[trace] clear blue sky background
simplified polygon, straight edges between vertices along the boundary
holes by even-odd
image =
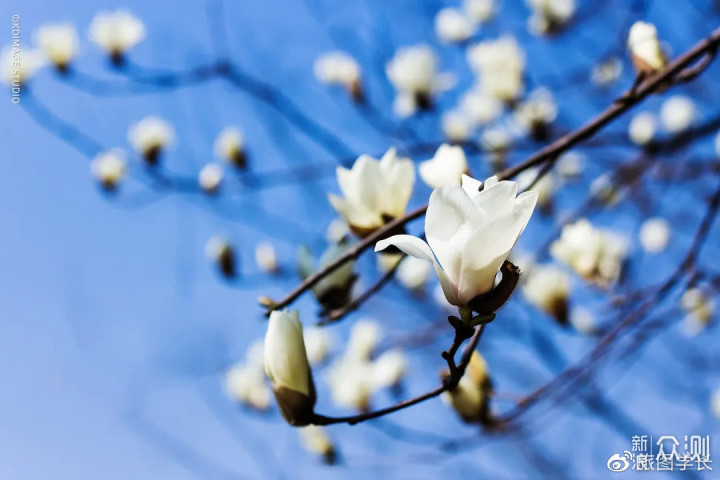
[[[212,158],[212,143],[217,132],[230,123],[240,125],[248,138],[253,173],[274,172],[287,166],[323,163],[321,180],[251,191],[230,177],[227,194],[212,200],[193,193],[150,192],[137,165],[118,198],[105,197],[89,177],[89,158],[42,127],[21,107],[1,98],[0,223],[3,227],[0,281],[0,478],[16,480],[42,479],[421,478],[535,478],[545,463],[560,477],[605,478],[607,457],[630,447],[630,435],[716,434],[719,423],[708,415],[709,393],[719,386],[716,328],[688,341],[680,332],[681,312],[670,303],[659,315],[671,323],[638,354],[605,368],[595,382],[623,415],[575,401],[552,411],[525,433],[509,437],[469,440],[474,447],[446,454],[436,447],[446,439],[471,437],[477,430],[463,425],[437,399],[401,413],[378,426],[336,427],[329,431],[338,442],[343,462],[327,468],[300,448],[296,434],[275,412],[261,417],[238,409],[224,395],[221,382],[223,369],[243,357],[246,347],[265,332],[256,297],[262,293],[278,299],[297,282],[292,270],[295,247],[302,242],[315,246],[333,215],[324,194],[334,190],[333,160],[363,153],[379,154],[397,142],[379,133],[336,92],[318,85],[312,75],[312,61],[320,52],[339,47],[357,56],[366,71],[371,99],[388,119],[392,94],[381,68],[396,46],[422,42],[435,43],[431,22],[442,1],[349,2],[270,0],[261,2],[225,2],[232,61],[283,92],[305,112],[347,144],[347,151],[329,152],[308,139],[267,106],[219,80],[159,93],[92,95],[43,70],[31,84],[32,92],[47,108],[106,147],[127,147],[127,125],[151,113],[168,118],[176,128],[179,145],[165,158],[168,170],[190,176]],[[628,13],[632,1],[610,0],[601,4],[579,1],[582,24],[548,43],[531,39],[524,28],[528,10],[521,1],[504,0],[498,20],[480,32],[479,39],[512,31],[526,44],[531,84],[549,83],[560,99],[559,130],[570,130],[599,110],[633,80],[626,57],[620,84],[606,93],[580,88],[567,72],[583,71],[605,52],[621,50],[628,19],[654,20],[672,52],[679,53],[717,25],[719,17],[707,2],[650,1],[642,13]],[[0,5],[1,44],[10,43],[10,16],[20,14],[23,45],[30,44],[33,28],[46,22],[71,21],[84,33],[78,70],[117,83],[124,79],[108,70],[101,55],[86,39],[87,25],[98,10],[125,6],[145,21],[149,37],[131,52],[137,64],[173,70],[209,63],[213,55],[204,2],[9,0]],[[529,392],[592,347],[594,340],[560,329],[517,297],[480,343],[501,391]],[[674,220],[675,235],[668,251],[659,256],[644,256],[635,245],[630,281],[637,285],[652,283],[672,271],[682,255],[704,210],[691,193],[711,193],[719,180],[710,176],[679,188],[651,190],[663,214]],[[443,317],[431,300],[417,301],[397,286],[333,329],[341,339],[354,319],[370,314],[387,326],[388,336],[398,335]],[[213,234],[225,234],[236,242],[246,278],[235,285],[222,281],[203,256],[204,242]],[[412,352],[407,394],[425,391],[436,384],[440,350],[451,341],[448,331],[431,346]],[[716,65],[697,84],[680,89],[697,100],[701,121],[719,114]],[[254,246],[261,240],[273,241],[286,272],[279,281],[262,276],[252,262]],[[598,216],[597,221],[633,237],[646,212],[625,205]],[[587,181],[612,163],[632,158],[631,148],[588,149]],[[529,251],[552,231],[552,220],[537,215],[518,247]],[[462,86],[471,81],[462,52],[439,46],[444,69],[459,73]],[[423,142],[440,141],[437,117],[408,123]],[[570,211],[586,191],[582,183],[563,194],[559,208]],[[717,267],[718,226],[702,255],[707,266]],[[713,139],[707,138],[683,156],[711,156]],[[304,321],[311,322],[315,307],[309,297],[298,302]],[[425,203],[429,190],[418,181],[412,205]],[[599,305],[599,298],[581,289],[579,304]],[[375,263],[370,253],[359,266],[372,277]],[[441,107],[452,107],[460,89],[442,97]],[[319,410],[333,411],[323,386]],[[482,159],[473,158],[473,171],[485,175]],[[654,97],[641,108],[656,111],[661,100]],[[622,119],[609,131],[624,132],[628,119]],[[376,399],[377,406],[394,401],[385,393]]]

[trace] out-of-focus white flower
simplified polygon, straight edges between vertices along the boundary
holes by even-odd
[[[627,44],[630,51],[635,69],[639,73],[649,74],[662,69],[666,63],[666,59],[663,53],[658,39],[656,27],[649,23],[638,21],[632,25],[629,32]]]
[[[461,180],[462,175],[468,173],[468,167],[466,157],[462,147],[443,144],[438,149],[432,159],[419,163],[418,170],[421,178],[426,184],[432,188],[437,188],[444,185],[459,185]]]
[[[225,389],[229,397],[238,402],[244,404],[261,411],[269,410],[272,395],[271,391],[265,381],[265,375],[262,368],[262,364],[258,366],[239,363],[231,368],[225,375]]]
[[[517,124],[535,138],[541,140],[547,137],[549,125],[557,118],[558,108],[553,99],[551,92],[543,87],[531,92],[526,100],[519,104],[514,112],[514,119]]]
[[[328,225],[325,236],[327,241],[330,243],[338,243],[348,236],[350,232],[349,228],[347,224],[344,219],[340,218],[334,218]]]
[[[298,429],[302,445],[309,452],[321,456],[326,463],[331,464],[335,463],[336,451],[334,444],[324,428],[313,425],[309,425]]]
[[[48,60],[53,63],[58,70],[63,71],[67,71],[78,50],[78,37],[76,29],[71,23],[61,23],[59,24],[49,24],[40,26],[35,33],[35,41]]]
[[[627,243],[625,239],[608,231],[596,228],[585,219],[581,219],[576,222],[564,226],[560,237],[551,245],[550,250],[553,257],[571,267],[580,276],[590,282],[603,287],[608,286],[619,279],[627,250]]]
[[[617,205],[623,197],[623,193],[619,188],[611,173],[603,173],[592,181],[589,188],[591,196],[605,204],[606,206],[611,207]]]
[[[495,11],[495,0],[464,0],[463,5],[463,9],[471,20],[476,23],[484,23],[491,19]]]
[[[671,133],[677,133],[689,128],[695,119],[696,113],[695,105],[691,99],[685,96],[679,95],[674,95],[663,102],[659,111],[660,120],[665,130]]]
[[[245,169],[247,166],[247,160],[244,148],[244,138],[242,132],[236,127],[230,127],[223,129],[217,137],[214,144],[214,150],[215,156],[227,162],[240,169]]]
[[[420,259],[412,257],[407,257],[400,265],[396,273],[396,276],[400,284],[412,291],[418,291],[422,289],[429,277],[431,269],[430,263]],[[382,257],[383,255],[378,256]]]
[[[333,402],[339,406],[360,411],[370,411],[370,400],[375,389],[373,378],[372,364],[368,361],[359,361],[356,359],[346,357],[342,357],[331,366],[328,371],[328,378]]]
[[[473,129],[472,123],[463,113],[455,111],[444,112],[441,119],[444,136],[453,143],[462,143],[467,141],[472,133]]]
[[[351,169],[337,167],[337,179],[344,198],[330,193],[329,199],[334,208],[343,216],[353,232],[362,237],[367,235],[388,222],[403,215],[411,194],[415,179],[414,167],[410,159],[398,157],[395,149],[391,147],[379,161],[367,155],[360,156]]]
[[[566,179],[571,179],[580,176],[584,168],[584,157],[578,152],[572,150],[561,155],[557,163],[557,169],[561,176]]]
[[[594,65],[591,72],[591,81],[596,85],[602,87],[607,87],[619,79],[623,69],[622,66],[622,61],[616,57],[610,57]]]
[[[14,88],[18,88],[28,82],[34,75],[38,69],[44,65],[44,60],[43,56],[39,51],[9,46],[5,46],[0,54],[0,78],[2,82]]]
[[[460,102],[460,109],[466,116],[472,122],[476,125],[485,125],[496,119],[502,112],[503,106],[501,101],[483,91],[482,89],[475,88],[466,92],[463,96]]]
[[[212,236],[207,242],[205,246],[205,254],[208,259],[216,263],[218,267],[225,276],[230,277],[235,276],[236,268],[235,252],[231,242],[220,236]]]
[[[464,374],[455,389],[443,393],[442,399],[456,411],[463,421],[470,423],[480,423],[485,424],[490,422],[488,396],[492,390],[492,385],[485,360],[477,351],[473,351],[470,361]]]
[[[498,125],[484,130],[481,134],[480,139],[480,143],[484,150],[490,153],[489,160],[497,170],[504,162],[506,154],[512,142],[512,136],[507,128]]]
[[[173,128],[168,122],[161,118],[156,116],[148,116],[131,126],[128,131],[128,140],[138,153],[142,154],[146,162],[151,165],[154,165],[158,162],[160,153],[173,145],[175,140],[175,133]]]
[[[346,356],[361,361],[368,361],[377,347],[382,337],[382,331],[378,322],[370,318],[364,318],[356,322],[353,326],[351,330],[346,349]]]
[[[330,332],[326,328],[309,327],[304,329],[304,335],[307,357],[311,365],[318,365],[322,363],[326,360],[333,345],[333,338]]]
[[[400,48],[386,66],[386,72],[390,81],[394,86],[398,93],[394,106],[394,111],[401,116],[410,116],[418,109],[427,109],[432,107],[432,95],[449,89],[455,84],[455,77],[450,74],[438,74],[437,59],[435,52],[427,44]]]
[[[434,190],[430,198],[425,221],[425,231],[428,243],[416,237],[408,235],[396,235],[376,243],[375,251],[380,251],[392,245],[409,255],[432,263],[443,287],[444,292],[451,305],[467,306],[474,298],[491,290],[498,271],[530,219],[537,200],[537,192],[525,192],[516,197],[518,183],[511,181],[498,181],[495,176],[486,180],[484,189],[480,191],[482,183],[467,176],[462,176],[462,186],[446,185]]]
[[[405,353],[397,348],[383,352],[372,364],[372,370],[373,380],[377,389],[395,387],[399,385],[406,374],[408,363],[407,357]]]
[[[570,279],[567,273],[561,269],[551,264],[535,266],[530,274],[526,276],[525,282],[523,288],[523,293],[529,302],[541,310],[555,318],[559,323],[564,324],[568,323],[568,299],[570,287]]]
[[[91,162],[91,172],[104,189],[109,190],[114,190],[125,175],[126,169],[126,160],[125,153],[119,149],[115,149],[98,154]]]
[[[314,73],[316,78],[321,82],[330,85],[336,85],[344,87],[354,100],[361,100],[363,97],[363,91],[361,81],[361,68],[355,59],[346,53],[341,51],[332,51],[321,55],[314,61]]]
[[[529,32],[539,35],[551,34],[563,28],[571,18],[575,11],[575,0],[526,0],[528,5],[532,9],[532,14],[528,21]]]
[[[267,273],[276,273],[279,271],[275,249],[272,243],[268,242],[262,242],[257,244],[255,251],[255,261],[259,269]]]
[[[650,112],[641,112],[634,115],[631,120],[629,126],[628,134],[631,141],[637,145],[643,146],[646,145],[653,140],[656,132],[657,122],[655,115]]]
[[[125,53],[131,48],[145,38],[145,27],[141,20],[126,10],[121,9],[114,11],[102,11],[96,14],[92,20],[90,25],[89,34],[90,40],[107,52],[110,56],[114,63],[119,64],[123,62]]]
[[[596,327],[596,321],[594,315],[589,310],[579,307],[572,310],[570,317],[570,322],[576,331],[588,335],[594,334]]]
[[[552,172],[546,172],[533,186],[530,190],[537,193],[537,205],[542,208],[549,208],[552,204],[554,194],[556,187]],[[517,177],[518,188],[523,191],[527,189],[535,179],[540,172],[539,167],[522,171]]]
[[[316,396],[311,369],[307,357],[303,335],[302,325],[297,311],[281,311],[273,310],[270,315],[264,345],[265,370],[273,385],[273,390],[279,407],[285,419],[292,425],[304,426],[310,422],[313,412]]]
[[[475,27],[472,21],[462,11],[455,8],[443,8],[436,14],[435,21],[435,32],[441,41],[449,43],[460,43],[465,41],[473,35],[475,31]]]
[[[405,256],[401,253],[393,254],[394,253],[390,253],[383,255],[377,255],[376,258],[379,272],[385,273],[389,271],[394,268],[397,263]]]
[[[481,86],[486,93],[501,101],[510,102],[518,98],[524,89],[523,78],[525,63],[524,54],[514,37],[506,36],[495,40],[489,40],[478,43],[467,50],[467,58],[472,69],[480,76]]]
[[[247,365],[254,367],[264,372],[264,339],[255,339],[249,346],[246,351],[245,358]]]
[[[702,289],[696,287],[686,290],[683,294],[680,301],[682,308],[686,311],[685,324],[685,331],[690,336],[698,334],[708,326],[715,312],[715,301],[705,293]]]
[[[711,410],[713,414],[716,418],[720,419],[720,388],[717,388],[713,393],[711,397],[710,406]]]
[[[209,194],[217,193],[221,184],[223,176],[223,169],[218,163],[211,163],[204,166],[200,171],[198,175],[198,183],[203,191]]]
[[[330,310],[341,307],[348,301],[355,278],[353,271],[354,267],[354,261],[348,261],[330,273],[312,287],[312,291],[318,300],[326,309]],[[297,259],[297,266],[300,277],[304,279],[316,271],[324,267],[346,253],[349,247],[344,241],[329,246],[319,259],[317,268],[312,254],[308,248],[303,246],[298,250]]]
[[[662,218],[650,218],[643,223],[640,229],[639,234],[640,243],[645,250],[652,253],[662,252],[667,246],[670,236],[670,226],[668,221]]]

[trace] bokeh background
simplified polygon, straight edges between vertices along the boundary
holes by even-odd
[[[413,160],[426,160],[443,140],[437,113],[401,120],[392,115],[393,91],[383,67],[399,46],[426,42],[438,50],[443,70],[458,74],[460,86],[438,98],[438,110],[450,109],[473,80],[462,48],[439,44],[432,27],[436,11],[458,2],[281,0],[226,2],[9,0],[0,5],[9,44],[11,15],[21,15],[21,43],[31,45],[33,29],[46,22],[72,21],[84,35],[76,68],[88,77],[63,80],[47,67],[34,78],[21,105],[0,101],[1,132],[0,222],[3,226],[0,266],[0,477],[9,479],[246,478],[604,478],[612,475],[605,466],[610,455],[630,449],[632,435],[715,435],[719,426],[711,411],[711,395],[720,384],[717,329],[711,325],[696,336],[685,335],[678,290],[658,301],[640,343],[624,355],[615,355],[561,402],[527,415],[527,425],[512,434],[490,435],[463,423],[437,398],[367,425],[330,427],[329,432],[341,452],[338,465],[328,466],[301,447],[296,431],[284,423],[276,409],[261,415],[238,406],[224,394],[223,374],[266,329],[258,295],[280,298],[298,282],[293,263],[299,243],[322,251],[326,226],[335,216],[325,194],[337,191],[333,168],[365,152],[378,157],[390,146],[413,151]],[[574,21],[560,35],[541,39],[527,32],[528,7],[520,0],[502,0],[496,18],[480,29],[474,41],[512,32],[526,51],[528,87],[548,86],[560,107],[554,135],[572,130],[611,103],[634,80],[624,41],[631,22],[641,19],[655,23],[669,51],[678,55],[716,27],[720,17],[714,1],[638,0],[579,1]],[[710,168],[697,175],[644,176],[619,205],[594,212],[592,221],[623,233],[633,244],[623,289],[630,291],[668,277],[682,259],[720,179]],[[210,199],[191,189],[158,188],[135,161],[117,196],[104,195],[88,173],[95,146],[127,148],[127,126],[149,114],[161,115],[174,125],[179,140],[162,167],[176,175],[191,177],[212,158],[212,143],[219,130],[234,123],[244,130],[252,164],[245,178],[227,174],[221,195]],[[544,384],[591,349],[598,337],[561,327],[527,304],[519,293],[486,331],[479,348],[488,361],[498,391],[525,394]],[[225,48],[232,62],[274,90],[269,102],[217,78],[180,86],[146,87],[112,70],[85,34],[95,12],[125,6],[144,21],[149,35],[131,53],[131,60],[149,70],[180,72],[213,62]],[[601,132],[592,148],[579,148],[586,161],[581,180],[559,189],[554,216],[536,214],[516,249],[533,254],[555,234],[559,218],[583,204],[592,179],[637,157],[639,151],[626,140],[628,115]],[[338,352],[354,320],[369,316],[383,323],[386,345],[427,328],[448,315],[432,298],[433,284],[420,299],[394,283],[333,329]],[[341,91],[324,87],[313,77],[312,62],[321,52],[342,48],[361,62],[372,108],[355,108]],[[451,333],[448,327],[406,350],[411,360],[403,396],[434,388]],[[720,116],[716,64],[698,79],[674,90],[695,99],[700,126]],[[234,283],[223,280],[202,253],[206,240],[217,233],[234,240],[243,274]],[[646,254],[635,244],[640,223],[653,214],[672,220],[671,246],[659,255]],[[682,165],[715,162],[713,127],[708,134],[660,159],[670,173],[684,171]],[[572,302],[592,311],[599,324],[617,322],[620,309],[575,278]],[[623,59],[623,74],[605,90],[589,82],[592,65],[613,55]],[[272,241],[284,271],[278,278],[261,273],[252,261],[256,244]],[[720,226],[715,222],[698,263],[710,273],[718,272]],[[356,265],[365,287],[378,276],[373,253],[367,252]],[[518,162],[543,145],[523,139],[511,150],[510,163]],[[317,306],[308,294],[296,302],[305,323],[315,322]],[[483,179],[491,170],[478,152],[469,155],[473,173]],[[418,178],[410,208],[426,203],[430,190]],[[325,383],[319,380],[321,413],[342,412],[330,404]],[[668,92],[646,100],[637,110],[657,111]],[[390,393],[372,398],[377,407],[396,401]],[[513,403],[499,398],[492,408],[507,411]],[[413,222],[409,231],[420,234],[423,222]],[[712,479],[713,472],[685,475]]]

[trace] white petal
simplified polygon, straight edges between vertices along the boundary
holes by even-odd
[[[482,182],[467,175],[462,174],[461,179],[461,186],[472,200],[474,195],[478,193],[482,187],[483,183]]]
[[[517,183],[512,181],[504,181],[492,183],[488,180],[483,191],[470,196],[475,205],[491,216],[503,215],[509,212],[512,208],[517,192]]]

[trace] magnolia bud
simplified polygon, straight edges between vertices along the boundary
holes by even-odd
[[[123,65],[126,52],[145,37],[145,27],[141,20],[136,17],[126,10],[117,10],[110,12],[104,11],[99,13],[94,16],[90,25],[90,30],[89,35],[91,40],[100,47],[106,51],[114,65]]]
[[[267,273],[277,273],[279,270],[274,246],[268,242],[262,242],[257,245],[255,251],[255,259],[256,263],[261,270]]]
[[[108,152],[101,153],[94,158],[91,164],[91,173],[105,190],[111,191],[115,190],[125,174],[126,165],[125,154],[122,150],[115,149]]]
[[[40,26],[35,33],[35,39],[37,43],[47,59],[52,62],[58,71],[62,73],[67,72],[73,59],[77,53],[78,47],[78,41],[76,29],[71,23],[64,23],[62,24],[53,24]]]
[[[175,137],[174,131],[171,125],[161,118],[154,116],[148,116],[130,127],[128,134],[128,139],[138,153],[142,154],[147,164],[152,166],[156,165],[162,152],[169,147],[173,145]]]
[[[628,37],[628,47],[631,53],[633,64],[638,74],[651,74],[665,67],[666,60],[661,48],[657,35],[657,31],[654,25],[640,21],[636,21],[631,28]]]
[[[216,157],[220,158],[237,168],[243,170],[247,168],[247,159],[243,144],[243,136],[240,130],[234,127],[227,127],[219,134],[215,141],[214,150]]]
[[[492,383],[488,374],[487,364],[482,356],[478,352],[473,351],[470,361],[464,374],[455,388],[443,393],[443,399],[454,408],[463,421],[470,423],[490,424],[491,420],[489,409],[488,395],[492,392]]]
[[[234,250],[231,244],[223,238],[218,236],[214,236],[207,241],[205,248],[206,256],[211,260],[215,261],[223,274],[227,277],[234,277],[236,273],[236,263]]]
[[[564,325],[568,323],[568,298],[570,283],[570,278],[564,271],[552,265],[534,266],[531,274],[528,276],[523,288],[523,294],[531,303],[543,311],[552,316],[560,323]]]
[[[641,245],[647,252],[656,253],[663,251],[667,246],[670,236],[670,226],[667,220],[660,218],[650,218],[643,223],[639,232],[639,237]]]
[[[270,313],[264,347],[265,370],[273,385],[273,390],[278,405],[283,416],[289,424],[297,426],[307,425],[312,421],[316,399],[316,394],[311,371],[306,352],[302,327],[297,311],[276,311]]]
[[[223,171],[221,166],[215,163],[211,163],[203,167],[199,173],[198,180],[199,185],[204,192],[210,195],[216,194],[220,187],[223,176]]]
[[[309,425],[298,429],[302,445],[307,451],[322,456],[325,463],[331,465],[335,463],[336,459],[336,450],[332,441],[326,432],[326,430],[321,427],[313,425]]]

